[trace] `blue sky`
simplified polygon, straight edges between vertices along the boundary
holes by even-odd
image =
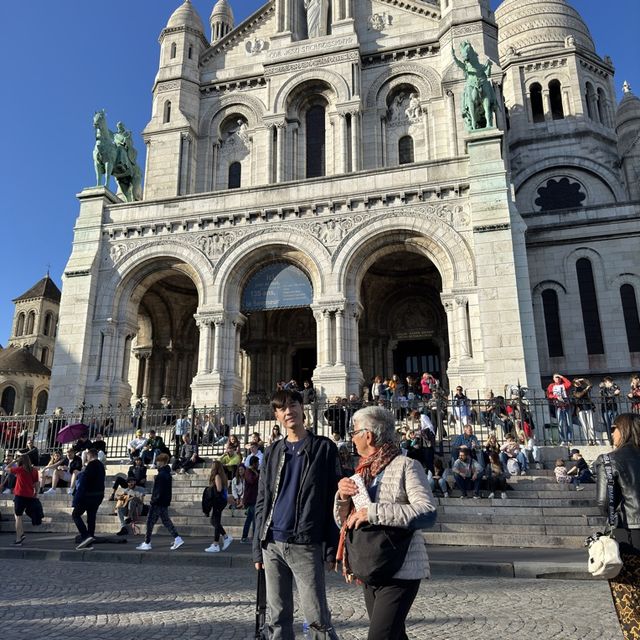
[[[3,232],[3,267],[0,282],[0,344],[5,345],[11,331],[12,299],[23,293],[49,270],[58,285],[71,248],[74,222],[78,214],[77,192],[96,183],[91,155],[94,142],[92,116],[95,110],[105,107],[112,130],[120,119],[134,132],[142,166],[145,152],[140,135],[150,116],[152,83],[157,69],[158,36],[180,0],[28,0],[2,4],[4,30],[0,43],[0,59],[5,61],[0,117],[3,149],[0,155],[0,216]],[[639,46],[640,4],[639,0],[573,0],[572,5],[581,12],[591,31],[599,54],[611,56],[616,67],[616,87],[619,100],[622,83],[626,78],[640,96]],[[263,4],[257,0],[230,0],[237,23]],[[206,25],[214,0],[192,0]]]

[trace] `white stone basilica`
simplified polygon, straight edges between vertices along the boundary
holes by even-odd
[[[143,134],[147,150],[143,201],[125,204],[103,187],[82,190],[72,253],[64,273],[58,337],[53,366],[50,407],[126,403],[142,395],[152,407],[168,397],[175,404],[215,405],[270,393],[277,379],[310,379],[326,397],[360,391],[374,375],[431,373],[476,395],[517,381],[537,389],[554,371],[598,377],[608,372],[622,378],[640,367],[640,257],[640,102],[626,85],[623,101],[616,106],[612,61],[597,54],[586,24],[566,0],[505,0],[494,14],[483,0],[272,0],[236,26],[229,0],[219,0],[211,13],[211,42],[191,1],[186,0],[172,15],[160,36],[160,66],[153,87],[152,117]],[[491,75],[500,103],[496,128],[466,132],[460,111],[465,79],[452,56],[464,40],[471,42],[482,62],[493,61]]]

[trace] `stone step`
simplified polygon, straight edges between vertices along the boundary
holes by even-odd
[[[468,533],[425,532],[424,536],[428,544],[441,545],[470,546],[509,547],[558,548],[581,548],[584,544],[584,535],[572,536],[526,535],[511,535]]]
[[[536,534],[554,536],[582,536],[584,540],[593,530],[586,523],[581,526],[577,525],[564,526],[541,524],[511,524],[493,523],[489,524],[481,523],[469,523],[439,522],[428,532],[459,533],[464,533],[471,534],[476,533],[483,534],[506,535],[519,534],[532,535]]]
[[[439,513],[450,514],[468,513],[477,514],[488,514],[493,515],[498,514],[515,517],[524,516],[577,516],[581,515],[590,516],[602,516],[601,510],[596,506],[579,506],[535,507],[526,505],[514,505],[515,501],[505,500],[456,501],[450,498],[447,503],[438,508]]]

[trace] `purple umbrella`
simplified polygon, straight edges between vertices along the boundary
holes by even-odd
[[[77,423],[63,428],[59,431],[56,437],[56,441],[59,443],[64,444],[72,442],[80,438],[80,437],[88,435],[89,427],[82,423]]]

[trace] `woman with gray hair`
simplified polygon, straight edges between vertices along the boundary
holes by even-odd
[[[393,414],[382,407],[372,406],[357,411],[352,418],[353,430],[350,435],[360,457],[355,476],[340,480],[334,504],[334,517],[341,531],[337,557],[343,564],[343,573],[349,582],[352,578],[347,541],[351,529],[357,529],[369,524],[413,531],[401,566],[393,575],[376,581],[375,585],[362,580],[365,602],[370,621],[368,640],[406,640],[405,620],[418,592],[420,581],[430,575],[426,544],[419,528],[427,528],[435,523],[436,505],[424,469],[417,461],[402,456],[396,443],[395,422]]]

